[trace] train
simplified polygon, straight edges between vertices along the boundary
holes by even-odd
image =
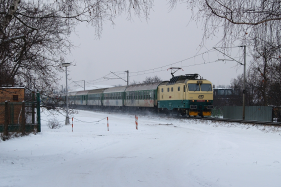
[[[139,84],[124,86],[120,86],[108,88],[96,89],[73,92],[69,92],[68,97],[70,107],[106,108],[135,109],[154,110],[159,112],[163,111],[168,112],[174,111],[178,113],[189,117],[196,116],[207,117],[211,116],[213,107],[213,87],[211,82],[205,79],[199,78],[199,74],[184,74],[186,75],[174,76],[168,81],[154,82],[156,83]]]

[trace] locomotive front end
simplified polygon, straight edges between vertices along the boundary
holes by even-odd
[[[174,77],[168,82],[164,82],[158,86],[158,110],[165,110],[172,111],[170,110],[178,111],[181,115],[206,117],[211,116],[211,112],[213,108],[213,93],[212,84],[210,81],[203,79],[198,79],[198,74],[189,74],[185,75]]]
[[[187,89],[186,94],[186,100],[189,104],[189,106],[187,106],[186,114],[190,116],[197,116],[206,117],[211,116],[211,112],[213,108],[213,91],[211,82],[207,80],[186,80],[186,85]]]

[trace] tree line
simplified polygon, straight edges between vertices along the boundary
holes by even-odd
[[[61,65],[65,60],[66,55],[71,52],[72,44],[69,38],[70,34],[75,30],[75,26],[81,22],[85,22],[94,27],[97,38],[101,35],[103,23],[108,21],[113,23],[115,18],[125,12],[129,17],[133,15],[143,16],[147,17],[152,6],[152,0],[56,0],[52,1],[38,0],[34,1],[22,0],[0,0],[0,86],[5,86],[19,84],[25,84],[29,89],[42,91],[51,89],[55,86],[53,83],[58,81],[57,73],[63,71]]]
[[[148,18],[154,4],[154,0],[57,0],[51,1],[39,0],[35,1],[19,0],[0,0],[0,86],[19,84],[23,83],[32,89],[41,90],[51,89],[58,78],[57,73],[63,71],[60,64],[65,61],[65,57],[71,50],[72,44],[69,38],[70,34],[75,30],[75,26],[81,22],[85,22],[94,27],[96,36],[100,37],[102,32],[103,22],[114,22],[115,18],[123,13],[127,14],[129,18],[134,15]],[[250,67],[247,72],[247,95],[249,104],[258,104],[267,105],[276,104],[280,105],[280,56],[280,40],[281,0],[167,0],[171,8],[176,10],[176,6],[185,6],[187,10],[192,12],[191,18],[185,18],[194,20],[203,25],[202,45],[210,38],[217,35],[218,31],[222,31],[221,41],[218,45],[225,48],[225,53],[232,48],[226,48],[234,44],[245,45],[253,58]],[[241,76],[239,76],[232,82],[234,87],[241,88]]]

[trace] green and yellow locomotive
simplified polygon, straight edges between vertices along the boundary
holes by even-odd
[[[178,110],[182,115],[193,116],[197,116],[206,117],[211,116],[211,111],[213,108],[213,93],[212,84],[210,81],[203,79],[198,79],[198,74],[188,74],[186,75],[176,76],[170,79],[170,81],[162,82],[158,87],[158,109]]]

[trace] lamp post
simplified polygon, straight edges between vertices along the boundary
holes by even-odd
[[[66,68],[66,116],[65,125],[66,125],[70,124],[69,120],[68,109],[68,93],[67,78],[67,67],[71,65],[70,63],[62,63],[62,66]]]

